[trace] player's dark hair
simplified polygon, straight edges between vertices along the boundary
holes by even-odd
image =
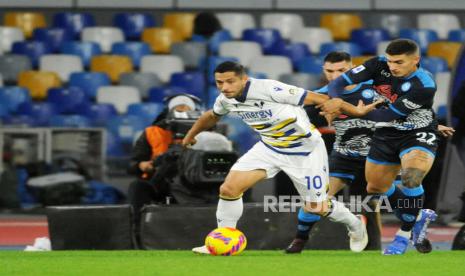
[[[234,72],[236,76],[237,75],[240,76],[246,73],[245,70],[244,66],[236,62],[230,61],[225,61],[217,66],[215,69],[214,73],[217,73]]]
[[[412,40],[408,39],[396,39],[389,43],[386,49],[386,53],[389,55],[403,55],[401,54],[411,55],[417,53],[419,48],[416,42]]]
[[[332,51],[325,56],[324,61],[324,62],[335,63],[344,61],[349,62],[351,62],[351,57],[349,53],[342,51]]]

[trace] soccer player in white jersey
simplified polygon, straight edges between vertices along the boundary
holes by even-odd
[[[311,92],[304,89],[282,83],[274,80],[249,78],[246,74],[243,66],[237,63],[228,61],[218,65],[215,71],[215,79],[217,87],[221,93],[217,98],[212,110],[205,112],[196,122],[186,135],[182,143],[186,146],[194,144],[196,135],[201,132],[210,129],[219,121],[222,116],[231,112],[237,114],[251,127],[260,134],[261,140],[239,159],[232,167],[224,182],[220,187],[220,197],[216,214],[218,227],[235,227],[243,211],[242,194],[262,179],[274,177],[282,169],[292,180],[295,187],[305,202],[304,211],[326,217],[333,221],[345,224],[349,231],[351,251],[360,252],[365,248],[368,241],[365,224],[341,203],[327,198],[326,192],[329,181],[328,170],[328,158],[324,142],[319,132],[310,122],[302,106],[312,104],[319,104],[327,100],[328,96]],[[210,254],[205,246],[193,248],[196,253]],[[363,113],[371,111],[375,104],[363,106],[359,110]]]

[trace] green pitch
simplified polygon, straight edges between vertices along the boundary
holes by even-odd
[[[285,255],[280,251],[260,251],[246,250],[242,255],[230,257],[200,256],[187,251],[67,251],[45,252],[24,252],[0,251],[0,275],[77,275],[81,276],[94,275],[210,275],[336,275],[392,275],[465,275],[465,252],[453,251],[438,251],[425,255],[412,251],[403,256],[383,256],[378,252],[366,252],[359,254],[355,254],[348,251],[306,251],[300,255]]]

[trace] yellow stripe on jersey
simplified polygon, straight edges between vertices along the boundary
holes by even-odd
[[[259,124],[255,125],[250,125],[251,127],[255,129],[260,130],[267,128],[271,126],[271,124]]]
[[[291,124],[296,122],[297,120],[297,118],[289,118],[291,119],[287,119],[279,123],[270,129],[269,131],[274,131],[279,130]]]
[[[288,137],[292,134],[296,132],[296,130],[294,129],[290,129],[290,130],[283,132],[267,133],[263,133],[260,135],[267,137],[273,138]]]
[[[289,141],[294,141],[305,137],[309,137],[311,135],[307,134],[301,134],[299,135],[292,135],[288,137],[286,137],[282,140]]]

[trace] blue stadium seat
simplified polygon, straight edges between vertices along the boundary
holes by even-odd
[[[60,52],[62,45],[65,41],[73,41],[73,35],[64,28],[36,28],[33,33],[33,39],[37,41],[41,41],[49,45],[51,49],[51,51],[56,52]]]
[[[22,41],[20,42],[15,42],[13,45],[12,49],[12,53],[16,54],[25,55],[29,57],[33,66],[33,67],[37,68],[38,67],[40,58],[42,55],[51,53],[51,49],[49,45],[43,42],[37,41]]]
[[[195,71],[190,72],[184,72],[172,73],[170,81],[170,86],[180,87],[185,89],[187,93],[191,94],[198,97],[203,100],[205,93],[205,77],[203,73]]]
[[[55,27],[64,28],[68,30],[72,34],[75,39],[79,39],[81,31],[85,28],[95,26],[95,21],[93,16],[89,13],[81,13],[61,12],[63,13],[58,13],[54,15],[52,25]]]
[[[107,104],[101,103],[102,104],[93,103],[85,106],[80,110],[79,110],[78,114],[86,117],[91,121],[93,125],[98,126],[103,126],[111,119],[116,116],[117,116],[117,111],[115,107],[111,104]]]
[[[421,66],[425,69],[433,74],[435,74],[441,72],[447,72],[449,71],[447,61],[442,58],[438,57],[422,57],[420,61]]]
[[[108,130],[117,136],[119,140],[123,143],[127,143],[132,144],[135,135],[140,131],[144,130],[146,126],[143,120],[141,120],[137,116],[131,115],[124,115],[120,116],[117,116],[111,119],[106,125]]]
[[[40,126],[47,126],[50,117],[54,115],[58,114],[57,108],[51,103],[47,102],[27,102],[19,105],[17,110],[17,114],[22,115],[26,115],[35,118],[36,124]]]
[[[216,56],[209,56],[205,61],[207,62],[208,70],[208,77],[209,83],[215,83],[214,71],[217,66],[223,62],[228,61],[232,61],[239,62],[239,60],[237,58],[233,57],[226,57],[220,56],[222,57]]]
[[[323,58],[320,57],[308,56],[299,61],[297,65],[298,71],[299,72],[314,74],[322,74]]]
[[[427,52],[428,45],[432,42],[440,40],[439,39],[437,34],[435,31],[427,29],[401,29],[399,35],[400,38],[404,38],[411,39],[417,42],[421,50],[421,53],[424,54]]]
[[[106,139],[106,153],[108,157],[120,157],[127,156],[128,153],[125,152],[118,136],[110,132],[107,132]]]
[[[292,62],[294,68],[297,68],[298,64],[301,60],[307,56],[310,56],[311,54],[306,43],[290,43],[285,45],[284,45],[278,49],[276,50],[278,51],[271,53],[275,55],[280,55],[287,56]]]
[[[96,98],[98,88],[102,86],[107,86],[112,84],[109,78],[105,73],[97,72],[76,72],[71,74],[69,82],[69,86],[73,86],[81,88],[87,96],[89,98]]]
[[[149,90],[149,102],[164,104],[165,104],[165,98],[172,96],[177,94],[188,93],[186,89],[182,87],[175,87],[167,86],[165,87],[154,87]]]
[[[0,101],[0,118],[2,118],[6,117],[10,114],[10,110],[9,109],[5,103]]]
[[[128,115],[133,115],[138,117],[144,121],[147,126],[151,124],[158,115],[162,112],[165,107],[165,105],[160,103],[135,103],[137,104],[132,104],[128,106],[127,116]]]
[[[87,42],[73,41],[71,42],[66,42],[62,45],[61,52],[64,54],[68,54],[80,56],[82,60],[84,66],[88,68],[90,64],[92,57],[96,55],[100,55],[102,52],[99,44],[98,44],[94,42]]]
[[[461,42],[465,42],[465,29],[455,29],[457,30],[453,30],[449,31],[448,37],[448,41]]]
[[[117,42],[112,45],[112,49],[111,51],[113,54],[129,56],[132,60],[132,62],[135,67],[139,67],[142,57],[146,55],[150,55],[151,54],[151,50],[149,45],[145,43],[141,42]]]
[[[248,71],[247,74],[249,77],[257,79],[266,79],[269,77],[264,73],[260,72],[256,72]]]
[[[350,41],[357,44],[360,47],[363,54],[376,54],[377,50],[377,46],[379,42],[386,41],[390,40],[390,36],[388,31],[384,29],[370,28],[363,28],[359,29],[356,29],[351,32],[351,37]]]
[[[9,112],[15,112],[18,106],[23,103],[26,102],[31,102],[31,98],[28,90],[25,88],[17,86],[13,86],[7,87],[9,86],[5,87],[0,87],[0,101]]]
[[[113,25],[120,28],[123,32],[127,40],[135,40],[140,38],[142,33],[145,28],[154,27],[155,25],[155,20],[151,14],[135,13],[119,13],[114,16],[113,21]]]
[[[54,127],[70,127],[74,128],[75,127],[79,128],[92,127],[91,121],[87,118],[83,116],[79,115],[55,115],[50,118],[49,122],[49,126]]]
[[[72,86],[68,88],[52,88],[48,90],[47,101],[54,104],[57,108],[58,112],[62,114],[74,114],[78,112],[84,106],[88,104],[88,98],[81,88]]]
[[[217,88],[218,87],[210,85],[208,91],[208,95],[206,103],[206,107],[209,109],[211,109],[212,108],[214,104],[216,99],[220,93]]]
[[[361,56],[362,54],[361,48],[356,44],[351,42],[330,42],[328,43],[323,43],[320,48],[320,57],[324,57],[329,53],[333,51],[343,51],[348,53],[352,56]]]
[[[256,42],[260,44],[265,55],[266,54],[270,54],[278,49],[283,46],[284,41],[282,39],[280,34],[278,30],[272,29],[268,29],[258,28],[256,29],[247,29],[243,31],[242,40]]]
[[[208,46],[212,54],[217,54],[219,50],[220,44],[223,42],[229,41],[233,40],[233,39],[229,31],[227,30],[221,30],[216,32],[212,35],[212,36],[208,41]]]
[[[2,119],[3,124],[6,125],[10,126],[23,127],[27,126],[28,127],[32,127],[37,126],[37,122],[35,118],[33,116],[25,115],[11,115],[13,116],[8,116]]]

